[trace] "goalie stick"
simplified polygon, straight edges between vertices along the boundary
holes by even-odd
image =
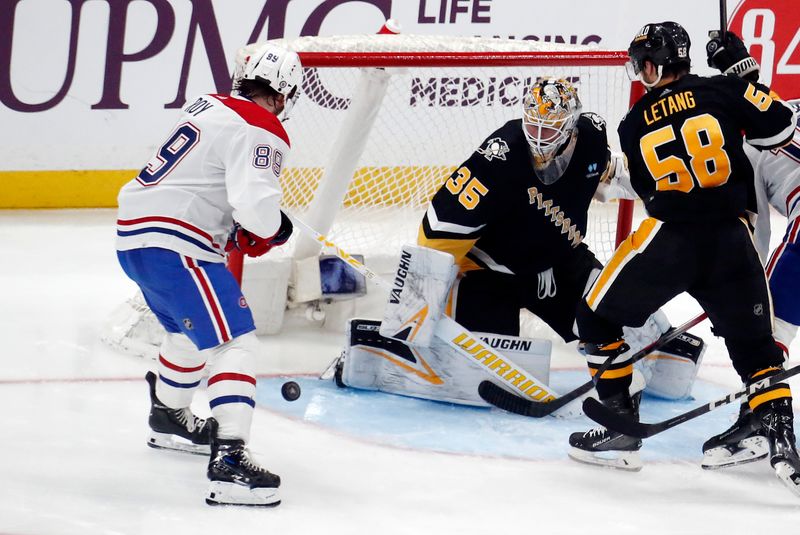
[[[441,339],[467,359],[483,368],[486,373],[502,382],[520,395],[520,399],[540,400],[541,402],[558,399],[558,394],[504,355],[496,353],[488,347],[475,335],[465,329],[451,318],[445,315],[436,323],[435,336]],[[330,241],[323,235],[297,218],[287,214],[294,224],[307,234],[323,245],[333,249],[339,258],[366,278],[388,291],[392,290],[390,284],[378,274]]]
[[[647,438],[665,431],[701,415],[705,414],[745,396],[776,383],[784,381],[800,372],[800,366],[796,366],[785,371],[757,382],[721,398],[663,421],[649,424],[636,421],[622,416],[608,408],[596,399],[590,398],[585,400],[583,404],[584,413],[594,421],[608,429],[636,438]]]
[[[513,413],[535,418],[539,418],[549,415],[590,391],[594,386],[594,381],[590,380],[577,388],[550,402],[537,402],[526,399],[504,389],[491,381],[486,380],[481,382],[479,386],[479,395],[486,402],[496,407]],[[676,338],[708,317],[704,312],[699,315],[670,331],[669,331],[650,344],[635,353],[631,358],[632,363],[642,359],[650,353]],[[611,365],[614,359],[609,357],[596,372],[595,377],[600,377]]]

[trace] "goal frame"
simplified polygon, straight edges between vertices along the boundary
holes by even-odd
[[[577,66],[596,67],[600,66],[623,67],[628,60],[627,52],[616,50],[573,50],[568,51],[442,51],[396,51],[386,52],[302,51],[298,52],[304,69],[311,68],[389,68],[418,67],[490,67],[527,66],[534,67]],[[634,207],[634,200],[619,199],[616,224],[615,247],[619,245],[631,232]],[[228,254],[227,265],[241,286],[244,267],[244,257],[240,251],[234,250]],[[629,108],[645,93],[644,87],[640,82],[631,81]],[[324,235],[329,229],[314,229]]]

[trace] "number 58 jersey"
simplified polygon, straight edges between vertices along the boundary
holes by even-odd
[[[214,262],[224,262],[224,248],[235,220],[250,232],[263,237],[272,236],[279,228],[281,219],[279,207],[281,192],[279,177],[289,151],[289,139],[281,123],[275,115],[247,98],[224,95],[203,95],[184,107],[175,127],[139,174],[122,188],[118,196],[117,249],[122,251],[140,248],[154,247],[171,250],[196,259]]]
[[[662,221],[709,221],[741,216],[748,210],[754,210],[753,169],[742,147],[742,135],[748,144],[762,150],[784,145],[792,136],[795,121],[792,108],[770,95],[768,87],[731,76],[700,77],[687,75],[673,82],[651,90],[635,104],[621,123],[618,130],[622,149],[627,158],[632,186],[643,201],[649,215]]]

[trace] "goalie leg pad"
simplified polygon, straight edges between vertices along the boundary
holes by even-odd
[[[646,357],[636,365],[644,376],[647,384],[645,392],[660,398],[677,400],[689,397],[706,349],[705,343],[700,337],[687,333],[683,333]]]
[[[450,289],[457,273],[458,268],[454,263],[454,257],[448,253],[420,246],[407,245],[402,248],[401,256],[380,328],[380,335],[404,341],[411,345],[421,347],[429,347],[433,341],[436,324],[443,313]]]
[[[344,385],[356,388],[380,391],[424,399],[477,406],[489,406],[478,396],[478,384],[487,378],[485,370],[477,364],[471,362],[443,342],[435,340],[430,348],[413,347],[399,341],[383,337],[379,334],[380,322],[371,320],[353,319],[348,322],[348,343],[342,360],[338,363],[341,371],[338,375]],[[487,346],[500,353],[506,353],[527,372],[543,383],[547,383],[549,378],[551,341],[477,333]]]

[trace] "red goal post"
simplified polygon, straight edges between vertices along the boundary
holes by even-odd
[[[616,146],[616,125],[633,102],[642,94],[641,84],[631,84],[625,73],[626,52],[578,46],[497,39],[408,35],[305,37],[279,42],[298,52],[304,65],[304,80],[299,100],[285,125],[293,146],[282,175],[284,207],[352,254],[364,254],[366,264],[388,269],[403,242],[413,241],[427,201],[452,171],[477,148],[483,139],[509,119],[521,117],[522,87],[540,75],[569,77],[578,88],[585,110],[598,113],[608,121],[609,143]],[[604,207],[593,204],[587,240],[603,262],[631,230],[633,202],[620,201]],[[320,255],[319,244],[297,235],[285,246],[266,256],[291,257],[295,263]],[[295,291],[294,297],[303,302],[319,296],[312,279],[311,291]],[[230,270],[242,276],[242,256],[230,257]]]

